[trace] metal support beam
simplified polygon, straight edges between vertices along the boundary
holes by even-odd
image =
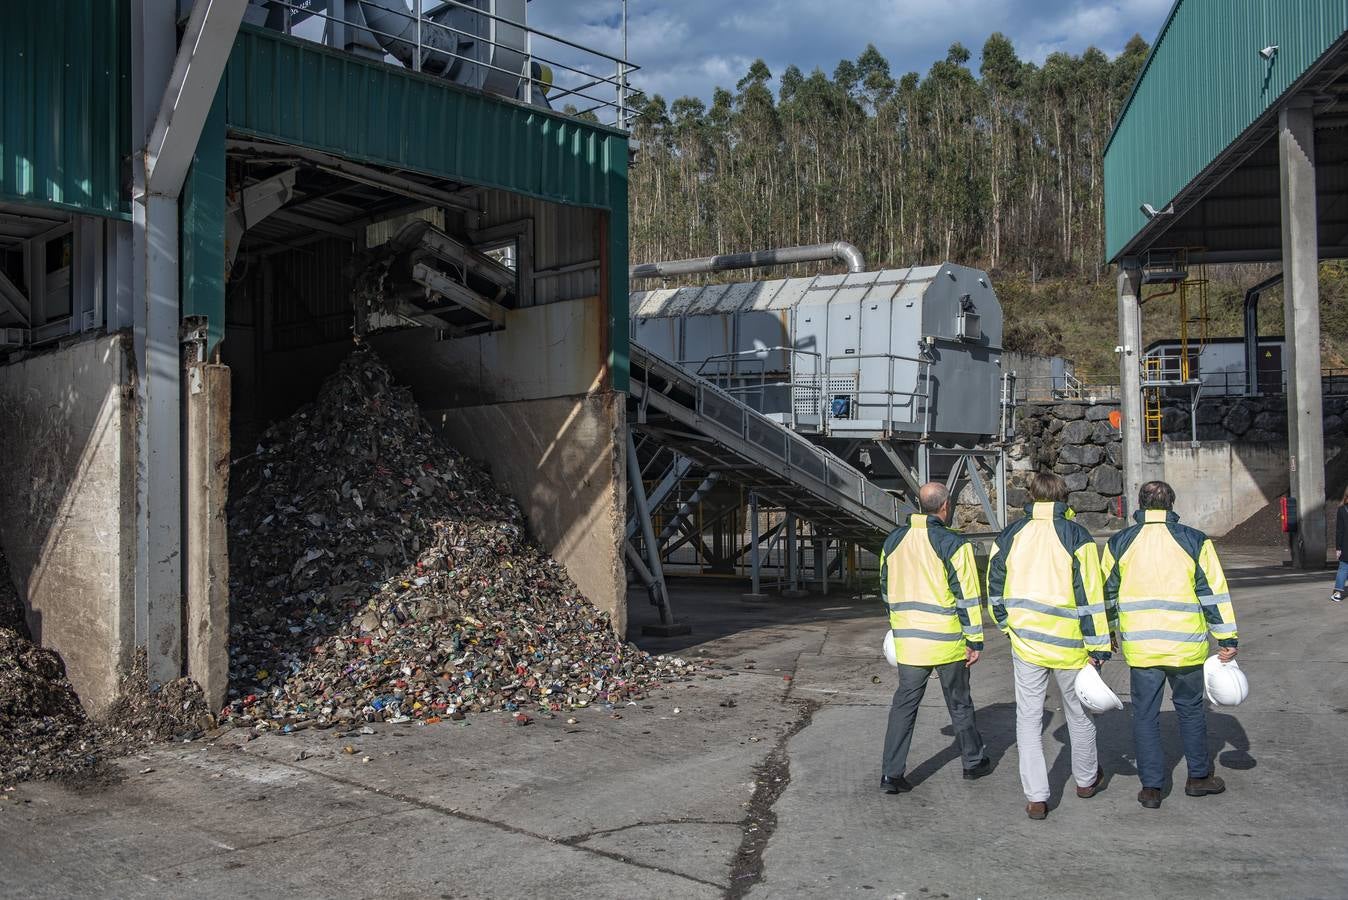
[[[757,494],[751,492],[749,496],[750,544],[751,594],[756,597],[761,595],[761,560],[759,543],[760,539],[759,514]]]
[[[627,460],[628,476],[646,552],[646,560],[658,599],[657,605],[662,626],[670,626],[675,623],[660,555],[659,546],[655,538],[634,439],[630,427],[627,431]]]
[[[145,152],[147,191],[176,198],[180,193],[247,5],[247,0],[196,0],[186,26]]]
[[[1320,335],[1314,117],[1309,102],[1296,103],[1279,111],[1278,145],[1280,168],[1283,271],[1285,278],[1285,348],[1288,376],[1288,415],[1291,494],[1298,504],[1298,529],[1290,538],[1293,565],[1299,568],[1321,569],[1325,564],[1326,538]]]
[[[1143,411],[1141,377],[1141,315],[1140,311],[1141,267],[1135,258],[1121,260],[1117,283],[1119,344],[1115,351],[1119,354],[1122,427],[1124,502],[1129,507],[1136,502],[1137,492],[1144,480],[1142,455],[1143,435]]]

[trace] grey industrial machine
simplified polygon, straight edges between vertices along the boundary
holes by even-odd
[[[909,495],[914,484],[933,477],[948,478],[959,459],[996,440],[1002,427],[1001,308],[986,272],[949,263],[938,266],[640,291],[630,295],[633,341],[713,382],[749,406],[821,444],[889,488]]]

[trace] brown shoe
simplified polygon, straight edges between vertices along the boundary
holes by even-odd
[[[1195,779],[1191,778],[1186,781],[1185,792],[1187,796],[1196,797],[1222,793],[1225,789],[1224,781],[1219,777],[1214,775],[1201,779]]]
[[[1143,787],[1139,792],[1137,798],[1142,807],[1149,809],[1157,809],[1161,806],[1162,796],[1160,789]]]
[[[1101,788],[1103,777],[1103,768],[1098,766],[1096,776],[1093,782],[1089,785],[1085,787],[1076,786],[1076,793],[1079,798],[1088,799],[1096,795]]]
[[[1046,819],[1048,812],[1047,803],[1040,801],[1033,801],[1028,803],[1026,809],[1028,817],[1033,820],[1042,820]]]

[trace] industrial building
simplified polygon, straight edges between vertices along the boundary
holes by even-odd
[[[1150,296],[1176,292],[1194,304],[1180,320],[1202,319],[1205,264],[1281,263],[1281,273],[1250,288],[1246,296],[1245,372],[1260,372],[1256,309],[1261,292],[1281,280],[1285,299],[1283,358],[1286,370],[1291,487],[1298,523],[1290,538],[1293,560],[1298,566],[1321,568],[1326,550],[1318,262],[1348,256],[1348,225],[1337,205],[1347,176],[1343,99],[1348,89],[1348,5],[1342,2],[1291,3],[1278,0],[1243,0],[1229,3],[1178,0],[1170,12],[1108,143],[1104,161],[1107,256],[1118,265],[1119,351],[1124,430],[1125,496],[1135,496],[1140,482],[1165,474],[1146,462],[1142,445],[1153,411],[1144,407],[1161,389],[1198,389],[1202,379],[1183,362],[1176,372],[1142,364],[1141,317]],[[1176,356],[1186,362],[1194,352],[1186,336]]]
[[[624,621],[626,584],[618,549],[624,506],[622,434],[627,378],[627,138],[622,130],[627,63],[527,27],[525,0],[403,4],[399,2],[71,2],[3,14],[0,45],[5,91],[0,138],[0,454],[5,458],[0,533],[36,639],[61,653],[86,706],[107,704],[135,648],[145,648],[153,680],[189,674],[217,705],[226,691],[229,564],[225,516],[230,458],[245,455],[263,426],[300,406],[364,331],[415,390],[427,417],[467,454],[486,461],[525,507],[531,528],[594,603]],[[355,313],[351,297],[371,272],[381,278],[383,305]],[[594,113],[584,119],[550,110],[552,102]]]
[[[629,62],[529,27],[526,0],[140,2],[72,2],[32,12],[0,34],[7,105],[0,117],[0,484],[0,534],[36,640],[62,653],[80,697],[95,711],[110,701],[134,651],[145,649],[153,681],[190,675],[217,707],[228,691],[230,462],[249,456],[268,425],[302,407],[359,339],[380,351],[446,442],[485,465],[522,506],[531,532],[623,634],[629,582],[645,585],[667,635],[688,629],[673,611],[663,569],[688,555],[686,570],[745,575],[756,598],[771,578],[783,589],[855,577],[862,556],[880,545],[922,480],[943,478],[987,526],[1005,521],[1002,451],[1009,391],[1001,365],[1001,309],[986,273],[953,264],[873,272],[847,243],[628,267],[627,220]],[[696,274],[809,261],[834,263],[844,274],[687,287]]]

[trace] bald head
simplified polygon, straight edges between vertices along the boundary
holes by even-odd
[[[920,487],[918,497],[920,507],[923,513],[937,515],[941,515],[948,505],[950,497],[949,491],[944,484],[936,482],[928,482]]]

